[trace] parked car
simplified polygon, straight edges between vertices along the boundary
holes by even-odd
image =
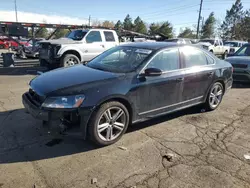
[[[215,39],[204,39],[200,40],[198,44],[202,46],[202,47],[215,55],[220,56],[222,56],[224,60],[226,58],[230,50],[230,47],[224,45],[222,40],[217,38]]]
[[[168,42],[174,42],[180,44],[192,44],[192,43],[191,39],[183,38],[175,38],[171,39],[167,39],[163,41]]]
[[[35,118],[49,122],[56,119],[65,120],[68,122],[72,121],[72,117],[76,118],[75,122],[80,122],[81,131],[84,138],[88,137],[97,144],[102,145],[108,145],[113,143],[120,139],[130,124],[150,118],[186,108],[203,103],[207,110],[215,110],[221,102],[224,94],[232,85],[232,67],[230,63],[219,59],[205,50],[194,46],[184,45],[177,45],[176,43],[154,42],[148,43],[132,43],[115,47],[103,53],[95,58],[85,65],[79,65],[50,71],[35,78],[30,82],[30,90],[22,95],[23,103],[25,107]]]
[[[226,46],[229,46],[230,47],[229,54],[231,55],[235,53],[242,45],[246,44],[246,42],[242,41],[227,41],[223,44]]]
[[[0,49],[7,49],[8,47],[8,45],[4,40],[0,39]]]
[[[94,29],[87,30],[75,30],[69,33],[65,38],[45,41],[41,42],[41,46],[39,51],[40,65],[43,66],[52,66],[66,67],[81,63],[81,62],[85,62],[89,61],[106,50],[118,45],[119,41],[117,34],[114,30]]]
[[[250,43],[248,43],[244,45],[237,51],[235,53],[233,56],[227,58],[226,61],[230,62],[232,65],[234,69],[233,75],[234,81],[249,82],[250,82]]]

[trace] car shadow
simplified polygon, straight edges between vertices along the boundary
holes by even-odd
[[[38,75],[38,72],[44,72],[48,71],[47,68],[43,67],[35,66],[19,67],[18,66],[14,67],[0,67],[0,75],[9,75],[13,76],[18,75],[16,76],[21,75]]]
[[[34,161],[53,158],[71,155],[74,154],[81,153],[100,150],[101,148],[86,140],[84,140],[78,137],[70,136],[65,136],[52,134],[45,131],[46,129],[42,128],[42,123],[39,121],[34,119],[22,109],[19,109],[11,111],[0,112],[0,164]],[[174,113],[154,118],[143,122],[134,124],[128,128],[127,134],[163,122],[185,115],[190,114],[200,113],[202,109],[198,106],[187,109]],[[111,147],[117,148],[116,144],[107,147]]]

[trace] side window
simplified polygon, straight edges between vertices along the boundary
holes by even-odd
[[[188,68],[192,67],[197,66],[207,65],[207,59],[204,53],[201,51],[195,48],[191,47],[183,47],[182,50],[182,54],[183,52],[186,68]]]
[[[168,71],[175,70],[180,68],[179,59],[179,50],[177,49],[169,49],[171,50],[166,50],[159,53],[154,57],[148,65],[147,68],[157,68],[163,71]]]
[[[92,31],[87,35],[86,40],[86,42],[89,43],[98,42],[102,42],[102,39],[99,31]]]
[[[115,42],[115,38],[114,37],[113,32],[108,31],[104,31],[105,40],[108,42]]]
[[[215,61],[211,56],[207,55],[206,56],[208,65],[209,64],[214,64],[215,62]]]

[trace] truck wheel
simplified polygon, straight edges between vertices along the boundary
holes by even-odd
[[[89,138],[95,143],[100,146],[104,146],[112,144],[119,140],[126,131],[129,124],[129,113],[127,109],[124,105],[119,102],[113,101],[102,104],[96,111],[95,111],[91,118],[88,126]]]
[[[226,59],[228,55],[228,52],[226,50],[225,53],[223,55],[223,59]]]
[[[77,64],[80,64],[80,60],[79,59],[76,55],[72,54],[67,54],[62,57],[61,65],[62,67],[66,67],[73,66]]]

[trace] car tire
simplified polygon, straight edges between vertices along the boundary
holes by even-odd
[[[4,45],[0,45],[0,49],[5,49],[5,46]]]
[[[103,104],[95,111],[90,119],[88,126],[89,139],[99,146],[105,146],[110,145],[118,141],[126,131],[129,124],[129,113],[126,107],[122,104],[119,102],[113,101],[111,102],[105,103]],[[115,119],[115,118],[117,114],[119,115],[118,119]]]
[[[226,50],[225,53],[223,55],[223,59],[226,59],[228,55],[228,52]]]
[[[79,59],[76,55],[72,54],[66,54],[62,57],[61,62],[61,66],[63,67],[67,67],[72,66],[78,64],[80,64],[80,60]]]
[[[217,83],[214,83],[210,89],[208,94],[207,97],[205,104],[205,109],[208,111],[212,111],[216,109],[220,104],[222,100],[224,93],[224,89],[223,85],[219,82],[215,82]]]

